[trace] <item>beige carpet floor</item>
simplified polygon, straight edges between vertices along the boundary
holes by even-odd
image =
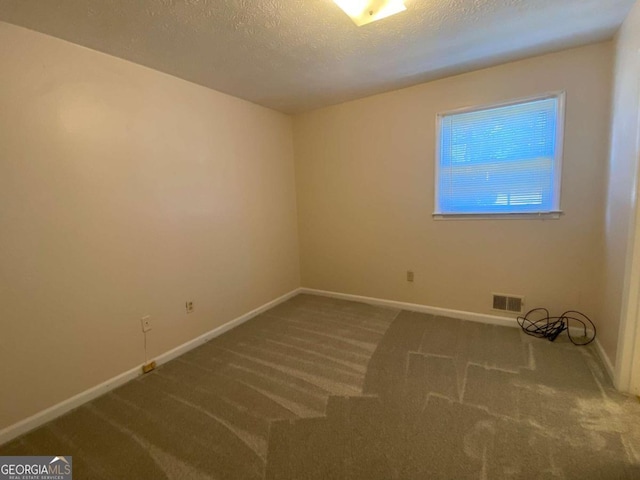
[[[640,479],[640,404],[636,398],[615,392],[593,348],[573,346],[562,337],[553,343],[528,337],[515,328],[498,327],[302,294],[173,361],[0,448],[0,455],[73,455],[74,479],[280,479],[381,479]]]

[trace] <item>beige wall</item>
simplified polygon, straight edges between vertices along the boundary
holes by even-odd
[[[145,68],[12,25],[0,23],[0,300],[0,429],[144,362],[140,317],[150,313],[154,327],[147,337],[150,359],[299,286],[299,275],[291,118],[281,114]],[[195,301],[195,312],[186,316],[183,303],[188,299]]]
[[[612,59],[612,42],[608,42],[515,62],[303,114],[294,118],[294,135],[302,284],[307,287],[491,314],[491,292],[526,295],[527,308],[546,306],[556,315],[567,309],[578,309],[594,317],[596,313],[604,207],[604,178],[607,158]],[[560,220],[433,220],[435,119],[438,112],[519,98],[555,90],[567,90],[565,142],[561,205],[565,214]],[[416,271],[413,285],[405,281],[406,270]]]
[[[640,102],[640,3],[637,2],[616,37],[615,47],[614,93],[612,102],[611,147],[608,176],[607,203],[605,222],[605,247],[603,277],[603,306],[599,316],[604,324],[600,334],[601,342],[611,361],[616,361],[618,340],[618,332],[621,316],[627,313],[623,307],[625,276],[629,287],[629,269],[631,265],[627,256],[630,245],[630,226],[635,207],[634,193],[638,164],[638,119]],[[638,284],[635,278],[636,289]]]
[[[626,152],[631,111],[623,100],[633,87],[627,61],[639,15],[637,5],[618,41],[614,135],[607,208],[605,191],[613,45],[608,42],[515,62],[303,114],[291,119],[284,115],[133,64],[18,27],[0,23],[0,234],[0,386],[0,423],[0,429],[144,362],[140,317],[150,313],[154,329],[148,334],[148,355],[150,359],[301,285],[323,289],[490,314],[490,292],[525,294],[528,307],[545,306],[556,312],[575,307],[596,318],[607,353],[614,354],[619,313],[628,223],[631,163]],[[436,221],[432,219],[435,115],[442,111],[517,98],[555,90],[567,90],[562,206],[565,214],[560,220]],[[194,300],[196,312],[186,316],[183,302]],[[405,281],[406,270],[416,271],[413,285]]]

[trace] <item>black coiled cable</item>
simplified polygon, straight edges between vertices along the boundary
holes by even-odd
[[[540,338],[545,338],[553,342],[562,332],[566,331],[570,340],[574,345],[581,346],[587,345],[595,340],[596,332],[596,328],[592,321],[585,315],[578,311],[570,310],[557,317],[550,316],[549,311],[545,308],[538,308],[528,311],[524,317],[518,317],[517,320],[523,331],[528,335]],[[582,336],[575,337],[570,330],[580,328],[583,334]]]

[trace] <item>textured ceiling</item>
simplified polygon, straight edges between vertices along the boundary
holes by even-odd
[[[406,0],[407,12],[359,28],[330,0],[0,0],[0,20],[29,28],[153,68],[244,99],[288,113],[296,113],[522,57],[611,38],[636,0]]]

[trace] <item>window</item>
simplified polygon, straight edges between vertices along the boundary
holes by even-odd
[[[438,115],[438,145],[436,155],[436,180],[435,217],[460,216],[491,216],[538,215],[558,218],[559,213],[562,148],[564,119],[564,92],[498,105],[456,111]]]

